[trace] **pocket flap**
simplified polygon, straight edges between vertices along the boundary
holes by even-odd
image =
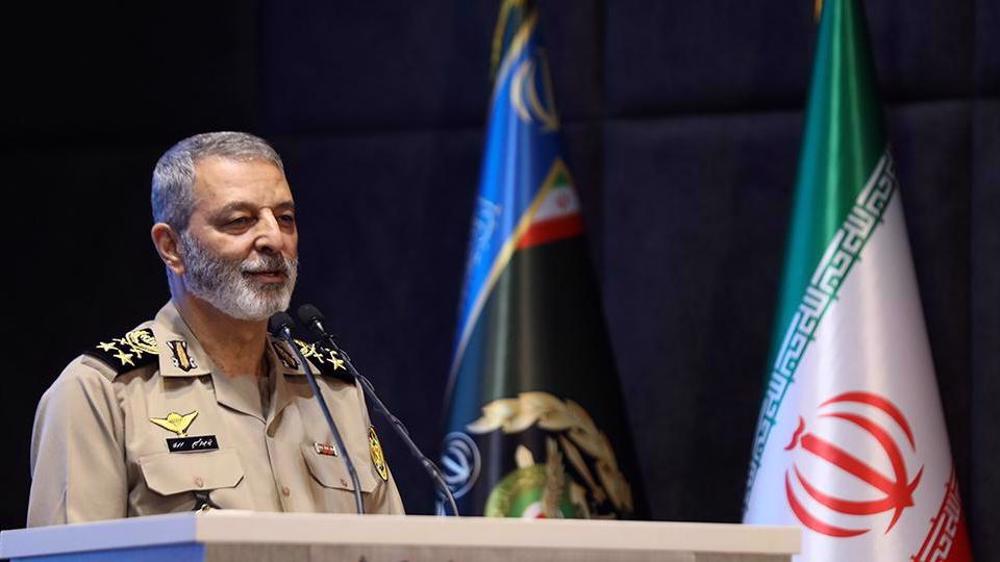
[[[322,455],[316,452],[313,446],[307,445],[302,445],[301,450],[309,471],[316,480],[325,487],[353,491],[353,487],[349,473],[343,459],[340,455],[336,456]],[[378,484],[371,465],[363,459],[358,459],[352,456],[361,486],[361,492],[368,493],[374,491]]]
[[[238,453],[235,449],[221,449],[216,451],[196,453],[162,453],[141,457],[138,462],[148,488],[153,491],[162,495],[170,495],[186,491],[205,490],[236,487],[245,475]]]

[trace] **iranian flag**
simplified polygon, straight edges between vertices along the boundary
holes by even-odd
[[[821,17],[782,284],[771,348],[766,387],[751,456],[744,516],[744,523],[798,525],[804,533],[800,561],[969,561],[971,555],[908,241],[897,179],[876,89],[875,72],[861,4],[856,0],[827,0]]]

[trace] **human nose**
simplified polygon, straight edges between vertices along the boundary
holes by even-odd
[[[256,226],[258,231],[254,241],[256,249],[263,253],[278,253],[282,251],[285,241],[279,224],[277,219],[271,211],[265,209],[261,214]]]

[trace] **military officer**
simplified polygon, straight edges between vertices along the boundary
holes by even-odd
[[[299,342],[318,376],[322,393],[344,438],[347,451],[338,451],[304,376],[303,366],[285,343],[267,336],[266,325],[269,316],[288,307],[297,273],[297,231],[293,198],[278,154],[264,140],[245,133],[222,132],[197,135],[181,141],[164,154],[155,167],[152,184],[153,243],[166,269],[171,298],[151,322],[99,342],[70,363],[39,401],[31,445],[32,482],[27,525],[37,526],[212,508],[312,512],[354,512],[353,487],[342,458],[349,454],[357,467],[365,508],[368,513],[403,513],[402,503],[365,405],[362,390],[346,374],[343,362],[334,354]]]

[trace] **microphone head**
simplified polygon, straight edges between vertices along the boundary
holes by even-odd
[[[303,304],[298,308],[297,313],[298,319],[304,324],[311,327],[313,326],[315,322],[325,323],[325,317],[319,310],[317,307],[310,304]]]
[[[269,332],[273,335],[278,336],[282,336],[287,332],[288,334],[295,325],[294,321],[290,315],[286,312],[282,311],[271,316],[268,323]]]

